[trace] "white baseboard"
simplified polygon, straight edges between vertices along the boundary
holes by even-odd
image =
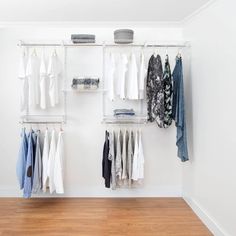
[[[92,187],[94,186],[86,187],[80,187],[76,186],[76,187],[65,189],[65,194],[61,195],[53,194],[44,194],[44,193],[36,195],[31,195],[37,197],[86,197],[90,198],[97,197],[108,197],[112,198],[121,197],[119,198],[125,197],[129,198],[130,197],[138,198],[139,197],[182,197],[182,186],[168,186],[150,187],[127,189],[116,189],[118,190],[107,189],[103,186],[99,187]],[[2,187],[0,190],[0,197],[22,197],[22,191],[20,191],[15,187]]]
[[[183,197],[186,202],[191,208],[195,213],[208,228],[213,234],[215,236],[231,236],[225,232],[219,225],[203,208],[198,202],[191,198],[187,197],[183,196],[185,197]]]

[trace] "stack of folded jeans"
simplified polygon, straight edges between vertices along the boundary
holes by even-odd
[[[135,115],[135,111],[132,109],[115,109],[114,112],[114,116],[118,117],[129,116],[134,116]]]
[[[99,78],[92,78],[85,77],[81,78],[74,78],[72,82],[72,88],[75,89],[80,89],[82,90],[89,89],[87,90],[92,89],[98,89],[99,87]]]
[[[72,34],[71,37],[72,42],[75,43],[95,43],[95,35],[89,34]]]

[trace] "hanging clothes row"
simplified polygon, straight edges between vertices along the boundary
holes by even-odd
[[[107,94],[109,99],[112,101],[116,98],[126,99],[133,100],[144,99],[145,85],[146,70],[144,62],[144,55],[145,54],[141,53],[137,63],[136,57],[134,53],[132,53],[128,56],[127,54],[121,54],[107,53],[105,56],[105,88],[108,92]]]
[[[44,135],[42,134],[40,130],[35,131],[31,129],[27,134],[25,127],[23,128],[21,134],[21,140],[19,153],[17,163],[16,169],[17,175],[19,181],[20,189],[23,189],[23,194],[24,198],[30,198],[32,193],[40,193],[41,191],[46,192],[48,187],[51,194],[55,192],[59,194],[64,194],[63,175],[64,150],[63,137],[63,132],[61,129],[58,134],[58,139],[56,143],[56,131],[53,129],[51,132],[51,142],[49,138],[49,132],[46,128]],[[42,135],[44,137],[42,142]]]
[[[62,73],[62,65],[55,49],[51,55],[47,67],[44,52],[42,52],[41,59],[39,58],[35,49],[34,49],[30,56],[23,50],[20,58],[18,79],[19,78],[21,82],[21,97],[20,101],[21,105],[21,111],[27,110],[28,106],[33,107],[38,107],[38,106],[42,109],[46,109],[49,103],[51,107],[55,107],[59,102],[59,78]],[[49,96],[49,102],[47,101]]]
[[[112,187],[113,191],[118,187],[132,187],[133,184],[138,183],[144,179],[144,157],[142,141],[142,137],[141,130],[119,130],[118,132],[112,131],[105,131],[105,139],[103,151],[102,170],[102,175],[105,181],[105,187],[108,188]]]
[[[187,135],[186,126],[185,115],[184,94],[183,73],[182,58],[179,53],[176,58],[176,64],[172,75],[169,62],[169,57],[167,54],[165,59],[164,72],[160,55],[152,55],[149,61],[147,79],[147,105],[148,121],[152,122],[156,121],[157,125],[161,128],[168,128],[172,123],[173,119],[177,128],[177,139],[176,144],[178,148],[178,155],[183,162],[188,161]]]

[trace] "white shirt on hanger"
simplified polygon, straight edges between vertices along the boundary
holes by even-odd
[[[136,100],[139,99],[138,76],[137,66],[136,62],[136,58],[134,53],[132,53],[128,68],[127,81],[127,98],[132,100]]]
[[[138,179],[140,180],[144,179],[144,155],[142,141],[142,134],[140,129],[139,134],[138,148],[138,170],[139,174],[138,175]]]
[[[48,167],[48,171],[49,185],[50,193],[53,193],[55,191],[54,176],[55,159],[56,151],[56,145],[55,130],[52,130],[51,136],[51,140],[49,154]]]
[[[46,81],[47,73],[45,60],[44,53],[42,53],[40,68],[40,108],[42,109],[46,109]]]
[[[134,154],[133,158],[132,171],[132,180],[133,180],[137,181],[139,178],[139,168],[138,170],[139,162],[138,164],[139,160],[139,148],[138,144],[139,142],[139,138],[138,131],[136,131],[135,138]]]
[[[142,52],[141,54],[140,63],[139,78],[139,99],[144,99],[145,91],[146,87],[145,85],[146,71],[144,58],[144,54]]]
[[[18,78],[20,79],[21,85],[20,104],[20,110],[23,111],[27,109],[28,103],[28,79],[26,73],[27,59],[27,55],[25,51],[21,52],[21,53],[19,65]]]
[[[126,55],[124,54],[119,54],[118,61],[117,61],[116,78],[116,95],[120,97],[121,99],[125,99],[126,93],[126,78],[127,66],[128,60]]]
[[[62,72],[61,65],[59,58],[56,52],[53,52],[50,58],[48,68],[49,83],[49,93],[50,103],[52,107],[56,106],[59,102],[59,87],[58,83],[59,76],[61,73]]]
[[[45,134],[43,146],[43,153],[42,160],[43,170],[42,179],[43,187],[43,191],[46,192],[46,188],[48,187],[48,169],[49,153],[49,144],[48,129],[46,129]]]
[[[126,180],[128,176],[127,173],[127,151],[128,145],[127,147],[128,137],[128,132],[125,130],[123,133],[123,137],[122,152],[122,165],[123,163],[122,168],[122,180]]]
[[[115,62],[114,55],[111,53],[109,53],[109,54],[104,57],[106,57],[105,62],[105,81],[107,85],[106,86],[107,91],[108,89],[107,95],[108,93],[108,97],[112,102],[115,98],[115,91],[114,78],[115,66]]]
[[[34,51],[29,58],[28,63],[27,62],[26,74],[28,78],[29,90],[29,104],[30,106],[34,106],[39,105],[39,75],[40,65],[40,61],[35,51]]]
[[[122,148],[121,146],[122,134],[120,130],[119,131],[117,135],[116,148],[116,156],[115,161],[116,161],[115,165],[116,171],[116,178],[119,180],[123,179],[122,178],[122,154],[121,152]]]
[[[58,137],[57,147],[56,152],[55,158],[54,175],[54,182],[56,193],[61,194],[65,193],[64,192],[63,177],[63,171],[64,153],[64,148],[63,137],[63,133],[64,132],[60,131]]]

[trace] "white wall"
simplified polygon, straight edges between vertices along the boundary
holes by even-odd
[[[102,149],[104,138],[105,126],[101,124],[102,96],[98,94],[68,94],[68,124],[64,127],[65,131],[66,147],[66,172],[65,183],[67,196],[160,196],[181,196],[182,182],[181,164],[176,155],[175,138],[175,129],[173,126],[167,130],[158,129],[156,124],[143,127],[143,139],[145,156],[146,160],[145,167],[145,183],[143,188],[135,190],[120,190],[114,191],[105,189],[103,180],[101,176],[101,165]],[[1,110],[0,127],[1,132],[0,141],[1,164],[0,165],[0,196],[21,196],[16,179],[15,168],[19,144],[19,136],[21,127],[18,123],[20,114],[19,109],[19,83],[17,76],[19,54],[19,50],[16,45],[19,39],[32,40],[53,40],[68,39],[71,33],[96,33],[98,41],[105,40],[112,41],[114,28],[79,28],[75,29],[71,28],[49,28],[36,26],[38,27],[29,27],[5,28],[0,30],[0,77],[1,81],[0,92],[0,106]],[[182,40],[182,30],[178,28],[165,28],[134,28],[136,41],[177,40]],[[78,74],[82,71],[88,71],[92,67],[94,73],[101,74],[101,68],[99,63],[93,66],[89,65],[80,68],[78,64]],[[87,60],[89,56],[84,53],[80,52],[78,61],[84,58]],[[169,52],[173,61],[177,52],[170,49]],[[101,59],[101,55],[96,50],[96,56]],[[165,49],[159,52],[164,55]]]
[[[192,107],[192,115],[189,109],[188,120],[193,122],[189,125],[192,129],[189,134],[191,142],[191,162],[184,166],[183,184],[184,188],[184,194],[186,198],[198,212],[202,212],[202,219],[208,219],[207,222],[214,232],[215,235],[236,235],[236,226],[235,222],[236,216],[236,140],[235,107],[236,95],[235,91],[236,83],[235,77],[236,39],[236,13],[235,15],[236,3],[234,0],[220,0],[215,2],[201,13],[190,20],[186,25],[184,29],[184,34],[185,38],[191,41],[191,73],[189,80],[187,91],[192,92],[192,100],[187,101],[188,107]]]

